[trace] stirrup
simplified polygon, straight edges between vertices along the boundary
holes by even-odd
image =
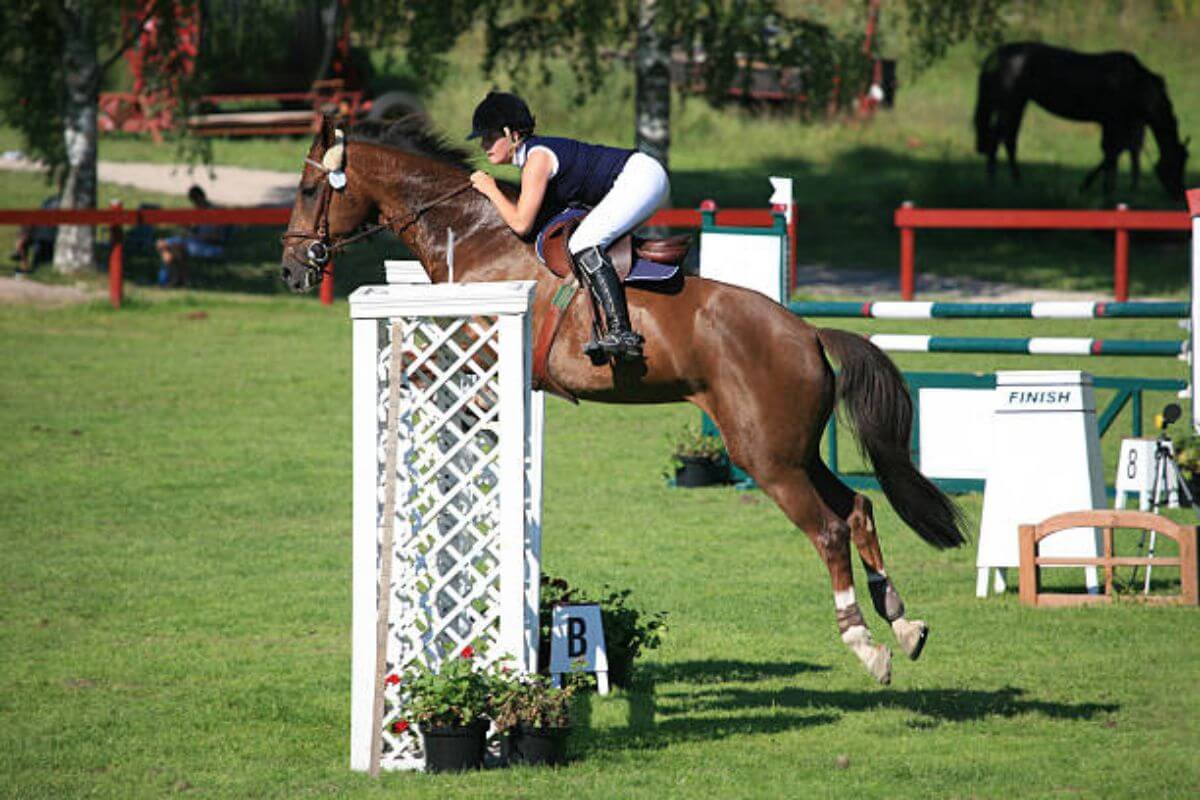
[[[619,360],[632,361],[643,359],[643,350],[644,338],[639,334],[630,330],[616,332],[611,331],[600,338],[596,344],[609,355]]]

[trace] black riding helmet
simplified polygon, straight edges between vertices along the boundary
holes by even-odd
[[[506,127],[515,132],[528,133],[532,132],[535,126],[535,121],[526,103],[515,94],[499,92],[489,92],[485,99],[478,104],[473,115],[472,130],[467,139],[477,138],[490,131],[501,131]]]

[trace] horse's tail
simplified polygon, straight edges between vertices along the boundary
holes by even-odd
[[[885,495],[903,521],[928,543],[938,548],[957,547],[966,541],[962,530],[965,523],[961,511],[943,492],[916,469],[909,454],[913,407],[903,377],[893,362],[876,346],[864,337],[841,330],[824,328],[818,330],[818,337],[825,349],[838,363],[837,394],[855,430],[860,447],[868,456]]]
[[[991,154],[995,146],[995,134],[992,120],[998,99],[996,96],[999,65],[1000,60],[998,50],[988,56],[981,68],[978,84],[976,104],[974,114],[974,125],[976,136],[976,152],[983,155]]]

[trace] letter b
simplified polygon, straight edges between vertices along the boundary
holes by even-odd
[[[567,641],[568,657],[572,659],[585,655],[587,650],[587,627],[584,619],[575,617],[569,617],[567,621],[568,625],[568,634]]]

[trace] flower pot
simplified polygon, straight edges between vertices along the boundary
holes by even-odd
[[[697,487],[728,483],[728,468],[724,462],[697,456],[683,456],[679,458],[683,465],[675,470],[675,486],[680,487]]]
[[[468,726],[456,726],[441,728],[422,729],[426,765],[425,770],[432,773],[462,771],[481,768],[484,760],[487,726],[486,721],[479,720]]]
[[[507,740],[507,755],[509,762],[530,765],[542,765],[557,766],[566,762],[566,744],[570,731],[570,727],[550,728],[531,727],[522,724],[509,733]]]

